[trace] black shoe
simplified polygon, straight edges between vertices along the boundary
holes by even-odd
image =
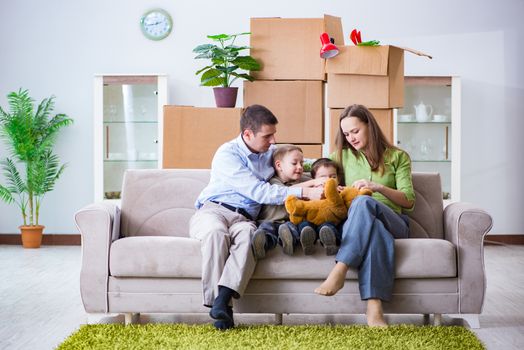
[[[266,250],[265,248],[267,239],[266,237],[267,233],[268,232],[262,229],[257,229],[254,233],[251,243],[255,259],[257,260],[265,258]]]
[[[219,304],[214,304],[211,309],[209,314],[211,318],[212,318],[218,321],[223,321],[230,324],[234,324],[232,308],[230,306],[226,306]]]
[[[305,255],[312,255],[314,252],[314,245],[316,238],[316,234],[315,230],[311,227],[310,226],[306,226],[301,230],[300,235],[300,242],[302,246]]]
[[[278,230],[278,234],[279,240],[280,240],[282,245],[283,251],[286,255],[288,255],[292,256],[294,251],[294,242],[292,233],[290,229],[286,224],[283,224],[279,226]]]
[[[226,310],[230,318],[230,320],[221,319],[214,322],[213,326],[219,330],[226,330],[234,327],[233,312],[231,307],[228,307],[227,310]]]
[[[326,251],[326,255],[334,255],[338,252],[338,248],[336,244],[336,238],[335,233],[334,233],[332,228],[328,226],[323,226],[320,230],[319,234],[319,238]]]

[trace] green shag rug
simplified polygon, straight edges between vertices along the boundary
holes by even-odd
[[[459,326],[429,326],[397,325],[384,328],[371,328],[359,325],[311,326],[241,325],[227,331],[216,331],[212,325],[162,324],[131,325],[127,326],[119,324],[102,324],[98,325],[85,325],[58,346],[57,350],[82,349],[209,349],[215,350],[246,349],[266,350],[283,349],[400,349],[484,349],[483,345],[470,330]]]

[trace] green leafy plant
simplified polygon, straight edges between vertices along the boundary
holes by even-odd
[[[54,108],[54,96],[43,99],[34,112],[33,100],[29,95],[29,91],[21,89],[17,92],[12,92],[7,95],[10,113],[5,112],[0,106],[0,135],[7,143],[11,156],[0,162],[7,184],[4,186],[0,184],[0,198],[8,203],[15,203],[20,208],[23,219],[23,225],[38,225],[40,206],[44,195],[53,189],[56,182],[65,169],[65,164],[60,166],[59,157],[52,152],[58,133],[63,127],[72,124],[73,120],[64,114],[57,114],[51,118],[51,113]]]
[[[260,64],[252,57],[248,55],[241,56],[240,52],[250,48],[247,46],[234,46],[235,39],[239,36],[252,34],[249,32],[229,35],[228,34],[208,35],[207,37],[218,44],[206,44],[200,45],[192,50],[198,55],[194,59],[211,59],[211,64],[199,70],[194,74],[198,75],[201,74],[201,86],[215,86],[230,87],[233,82],[237,79],[244,79],[252,82],[255,78],[247,73],[241,73],[236,70],[255,71],[260,70]]]

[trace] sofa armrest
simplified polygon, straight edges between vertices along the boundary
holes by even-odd
[[[457,250],[457,265],[459,296],[459,307],[460,313],[472,313],[477,314],[481,313],[483,305],[486,286],[484,263],[484,252],[483,243],[484,237],[491,228],[493,223],[492,217],[489,214],[469,203],[459,202],[448,204],[444,211],[444,238],[454,244]]]
[[[104,202],[95,204],[89,205],[76,212],[74,217],[76,225],[80,232],[82,245],[82,257],[80,277],[80,289],[82,299],[86,312],[95,313],[106,313],[108,309],[107,300],[107,295],[109,268],[109,252],[111,244],[114,240],[118,239],[120,222],[120,210],[115,204]]]

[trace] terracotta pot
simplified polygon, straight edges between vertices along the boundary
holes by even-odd
[[[213,89],[215,98],[216,106],[219,107],[223,107],[230,108],[235,107],[237,97],[238,87],[215,87]]]
[[[41,225],[27,226],[23,225],[19,227],[21,232],[22,240],[22,244],[24,248],[38,248],[41,246],[43,231],[45,227]]]

